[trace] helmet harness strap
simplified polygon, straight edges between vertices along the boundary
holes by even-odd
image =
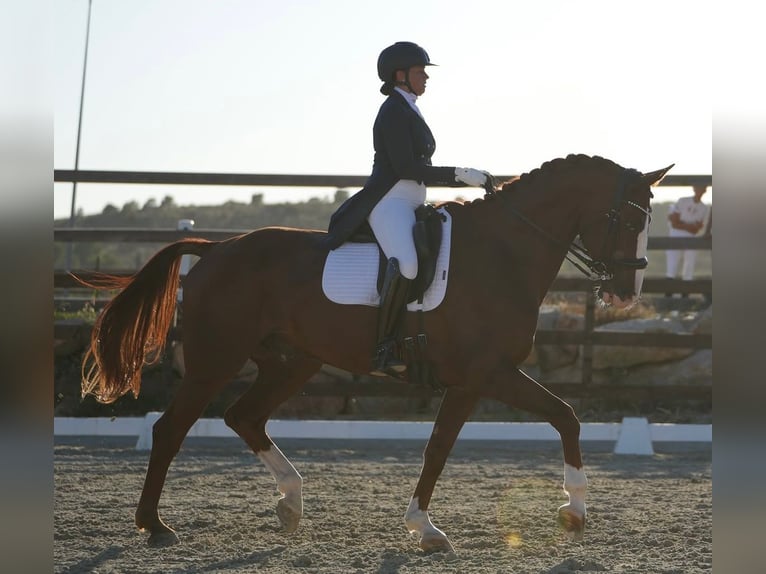
[[[405,76],[405,80],[403,81],[399,81],[395,80],[395,85],[397,85],[402,86],[402,85],[407,87],[409,92],[414,93],[414,90],[410,82],[410,76],[409,78],[410,68],[406,68],[405,70],[404,68]]]

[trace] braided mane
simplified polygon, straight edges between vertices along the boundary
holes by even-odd
[[[593,163],[602,165],[606,167],[613,166],[622,169],[616,162],[599,156],[590,156],[583,154],[570,154],[564,158],[557,158],[544,162],[541,166],[519,176],[514,177],[501,183],[497,188],[497,192],[508,193],[512,192],[520,187],[531,183],[541,175],[561,171],[565,169],[570,169],[575,166],[587,163]],[[484,195],[486,196],[458,205],[470,206],[482,204],[488,200],[494,199],[497,195]],[[439,204],[452,203],[456,202],[442,202]]]
[[[585,163],[595,163],[607,166],[613,166],[622,169],[621,166],[610,160],[599,156],[590,156],[583,154],[570,154],[564,158],[557,158],[543,163],[540,167],[512,179],[502,184],[501,191],[512,191],[514,186],[520,184],[529,183],[540,175],[563,170]]]

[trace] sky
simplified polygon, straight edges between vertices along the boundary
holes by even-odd
[[[343,0],[93,0],[81,130],[79,168],[99,170],[368,175],[372,164],[372,124],[383,98],[375,67],[381,49],[401,39],[419,43],[439,66],[429,68],[428,88],[417,102],[437,140],[434,165],[458,165],[510,176],[530,171],[546,161],[572,153],[599,155],[647,173],[674,163],[672,175],[712,174],[712,99],[709,81],[712,15],[709,2],[650,0],[640,2],[539,0],[535,2],[426,0],[374,2]],[[88,0],[58,0],[54,4],[54,168],[74,169],[88,7]],[[311,196],[331,198],[335,189],[77,184],[76,209],[92,215],[106,206],[173,197],[177,204],[214,205],[230,200],[247,202],[257,192],[268,202],[302,201]],[[54,218],[69,218],[73,184],[55,183]],[[659,201],[691,194],[689,188],[656,188]],[[429,189],[429,200],[451,199],[455,190]],[[482,192],[462,189],[457,193],[469,199]]]

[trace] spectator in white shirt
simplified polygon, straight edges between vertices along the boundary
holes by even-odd
[[[692,237],[704,235],[709,219],[711,210],[710,205],[702,202],[702,198],[708,189],[706,185],[693,185],[694,196],[681,198],[672,206],[668,215],[670,237]],[[679,263],[683,260],[681,276],[683,280],[692,280],[694,272],[697,250],[690,249],[682,250],[667,250],[666,255],[666,278],[675,278],[678,271]],[[666,296],[672,296],[668,292]]]

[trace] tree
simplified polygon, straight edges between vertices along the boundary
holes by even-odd
[[[139,208],[138,204],[134,199],[125,203],[122,208],[121,212],[124,214],[129,213],[133,213],[137,212]]]
[[[143,207],[142,206],[142,211],[146,211],[152,209],[156,209],[157,207],[157,202],[155,198],[149,198],[145,203]]]
[[[171,207],[175,207],[175,203],[173,197],[169,195],[166,195],[162,200],[160,206],[162,208]]]
[[[343,189],[338,189],[335,191],[334,198],[334,203],[339,204],[344,202],[349,197],[349,193],[347,190]]]

